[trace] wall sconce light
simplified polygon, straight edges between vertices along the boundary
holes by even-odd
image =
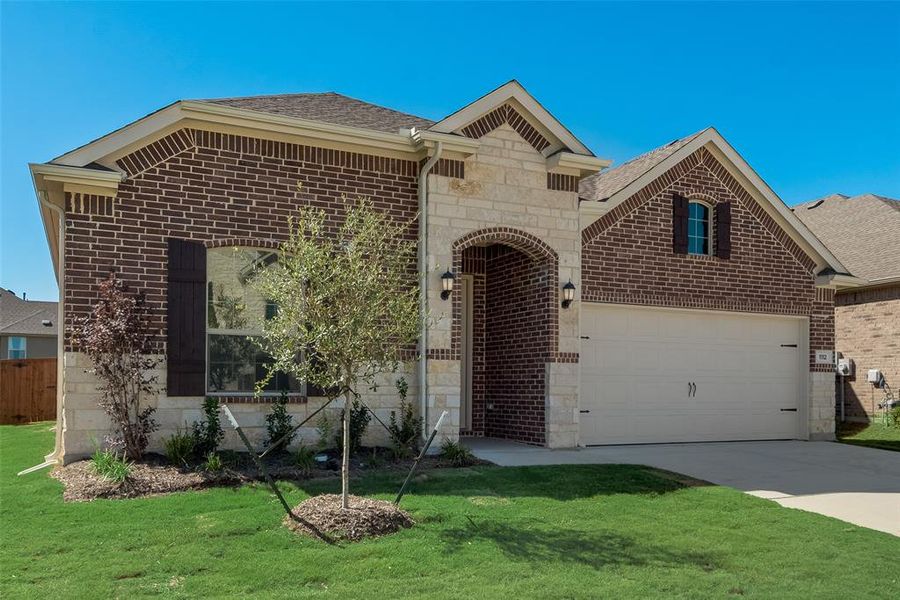
[[[447,300],[450,296],[453,290],[455,278],[454,274],[448,270],[441,277],[442,288],[441,297],[442,300]]]
[[[562,308],[567,309],[571,304],[574,300],[576,287],[570,280],[562,287],[563,293]]]

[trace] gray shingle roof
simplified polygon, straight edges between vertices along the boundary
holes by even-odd
[[[10,291],[0,288],[0,335],[57,335],[57,302],[52,302],[23,300]],[[48,327],[42,324],[42,320],[49,320],[52,325]]]
[[[900,201],[872,194],[865,194],[853,197],[840,194],[835,194],[795,206],[792,211],[819,239],[853,275],[869,280],[900,277]]]
[[[411,128],[426,129],[433,125],[434,121],[355,99],[333,92],[319,93],[285,94],[199,100],[203,102],[217,104],[261,112],[392,133]]]
[[[634,158],[617,167],[609,169],[582,179],[579,186],[579,195],[582,199],[592,201],[604,201],[636,180],[702,133],[703,130],[664,145]]]

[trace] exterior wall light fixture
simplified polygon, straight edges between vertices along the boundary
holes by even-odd
[[[441,282],[442,286],[441,297],[442,300],[447,300],[450,296],[453,290],[455,278],[454,274],[448,270],[441,277]]]
[[[570,280],[562,288],[563,293],[562,308],[567,309],[571,305],[574,300],[576,287]]]

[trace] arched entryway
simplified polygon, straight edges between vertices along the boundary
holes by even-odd
[[[454,243],[454,271],[459,274],[459,292],[454,301],[453,341],[461,361],[460,434],[504,438],[542,445],[546,443],[546,364],[557,350],[558,260],[556,253],[541,240],[527,233],[505,228],[475,231]]]

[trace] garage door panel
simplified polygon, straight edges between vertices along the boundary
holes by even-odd
[[[796,408],[800,389],[800,320],[780,317],[653,309],[627,306],[585,305],[582,309],[583,333],[590,338],[582,343],[582,408],[591,412],[582,414],[582,441],[586,444],[640,443],[792,438],[797,436],[799,412],[781,412],[783,408]]]

